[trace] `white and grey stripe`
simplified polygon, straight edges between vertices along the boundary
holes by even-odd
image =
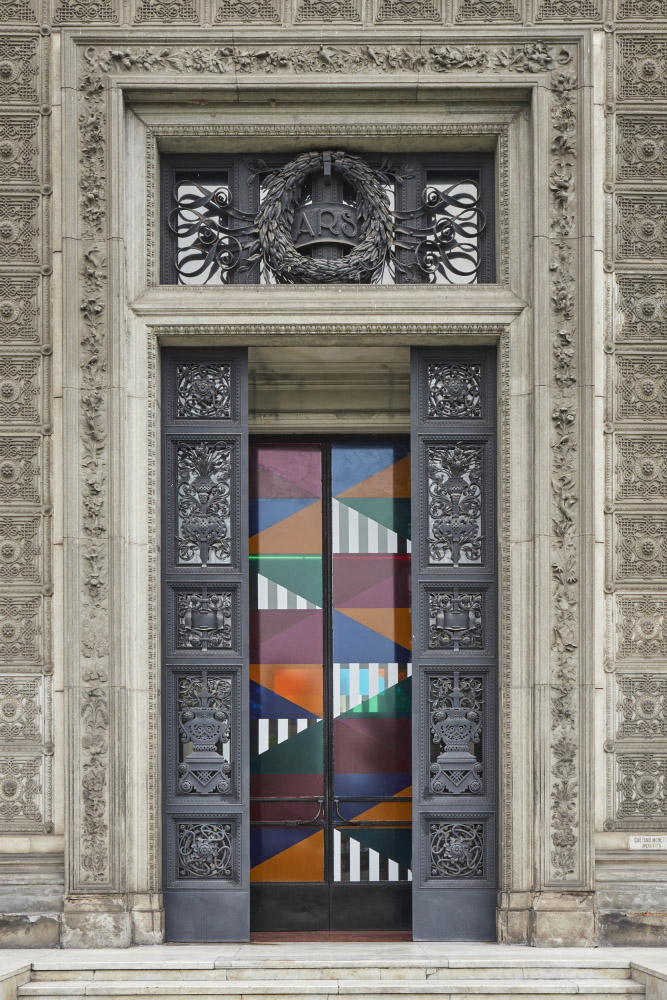
[[[334,498],[332,502],[332,549],[334,554],[353,553],[370,554],[411,552],[410,540],[374,520],[369,518]]]
[[[411,870],[384,856],[337,829],[333,831],[333,870],[334,882],[403,882],[412,880]]]
[[[322,720],[313,718],[281,719],[269,718],[251,719],[250,732],[250,753],[251,757],[264,753],[279,744],[284,742]]]
[[[256,592],[250,595],[255,609],[260,610],[317,610],[321,607],[311,602],[290,590],[278,584],[261,574],[257,573],[255,582]]]

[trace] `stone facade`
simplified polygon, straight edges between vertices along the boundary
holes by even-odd
[[[161,941],[156,437],[158,341],[262,345],[498,343],[501,361],[501,795],[499,939],[540,944],[652,943],[665,934],[667,876],[655,853],[631,849],[633,834],[667,833],[667,516],[667,279],[667,10],[652,0],[47,0],[0,0],[0,553],[0,941],[5,945],[125,945]],[[498,284],[463,288],[349,288],[342,303],[332,288],[243,288],[199,293],[157,286],[156,149],[302,149],[335,141],[351,148],[497,149]]]

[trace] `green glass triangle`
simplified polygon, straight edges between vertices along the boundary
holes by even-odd
[[[411,538],[411,498],[338,498],[339,502],[355,510],[367,518],[375,521],[407,539]]]
[[[348,716],[368,715],[385,718],[407,718],[411,716],[412,696],[412,678],[408,677],[375,696],[368,699],[351,709],[341,714],[341,718]]]
[[[250,770],[252,774],[274,775],[307,774],[323,774],[323,723],[317,722],[287,740],[272,747],[263,753],[251,759]]]
[[[273,582],[284,587],[321,608],[323,599],[322,594],[322,561],[321,556],[279,555],[260,555],[250,557],[251,569],[263,575]]]
[[[410,827],[380,828],[351,828],[341,827],[341,832],[383,856],[407,868],[411,868],[412,842],[412,832]]]

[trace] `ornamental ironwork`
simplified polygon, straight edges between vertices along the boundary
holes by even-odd
[[[229,364],[179,364],[176,369],[177,379],[177,418],[196,419],[229,418],[231,414],[231,395],[230,388],[231,370]]]
[[[429,712],[433,743],[442,750],[431,765],[430,789],[433,794],[458,794],[466,793],[479,794],[482,790],[482,765],[473,751],[474,746],[480,743],[482,735],[483,711],[483,681],[482,677],[454,674],[431,676],[429,683]]]
[[[231,649],[233,645],[232,634],[232,591],[194,591],[179,591],[177,598],[177,648],[202,650]]]
[[[477,364],[449,364],[429,363],[428,368],[428,419],[461,419],[478,418],[482,417],[481,394],[481,366]]]
[[[232,855],[231,824],[223,822],[210,820],[202,822],[188,821],[178,823],[178,877],[183,878],[218,879],[232,880]]]
[[[428,447],[428,501],[429,563],[457,566],[461,564],[480,564],[482,552],[482,447],[463,442]]]
[[[199,675],[189,675],[178,677],[178,716],[182,754],[178,767],[178,792],[185,794],[196,793],[204,795],[214,792],[228,795],[231,791],[231,765],[225,754],[225,747],[230,743],[231,729],[231,680],[205,674]]]
[[[452,590],[448,591],[439,590],[429,592],[429,622],[428,645],[429,649],[444,649],[456,652],[460,650],[479,649],[483,648],[482,623],[482,593],[476,592]]]
[[[233,272],[246,273],[259,263],[274,283],[375,283],[398,280],[409,283],[444,281],[468,284],[476,281],[480,265],[480,239],[487,226],[478,188],[473,182],[457,182],[446,185],[428,183],[423,190],[417,210],[401,212],[392,206],[396,190],[411,175],[396,172],[388,161],[375,168],[359,156],[340,151],[304,152],[273,172],[260,160],[250,164],[251,178],[261,177],[262,199],[258,212],[246,211],[235,205],[233,191],[223,183],[212,188],[193,180],[184,180],[174,188],[174,207],[168,215],[168,227],[180,246],[175,269],[182,280],[189,281],[201,277],[204,283],[222,279]],[[347,202],[309,202],[304,190],[311,178],[321,176],[325,185],[336,174],[353,192]],[[310,247],[337,245],[346,252],[333,258],[308,254]]]
[[[441,821],[429,823],[430,865],[430,875],[432,879],[484,878],[484,824],[480,822]]]
[[[225,441],[179,442],[177,453],[178,481],[178,496],[177,501],[179,533],[177,537],[179,558],[181,563],[205,566],[213,564],[229,564],[231,560],[231,543],[230,539],[231,519],[231,446]]]

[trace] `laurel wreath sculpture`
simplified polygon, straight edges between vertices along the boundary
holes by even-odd
[[[478,194],[457,190],[458,181],[443,190],[430,185],[423,190],[420,208],[404,212],[392,210],[387,192],[406,179],[385,163],[380,168],[372,167],[357,155],[341,152],[303,152],[278,169],[270,173],[260,160],[250,165],[253,175],[262,175],[263,198],[257,214],[235,208],[231,191],[223,186],[212,190],[192,180],[183,194],[174,189],[174,208],[170,211],[168,225],[175,238],[183,243],[175,261],[178,275],[189,280],[202,276],[204,284],[217,274],[250,271],[260,260],[278,284],[376,283],[383,280],[386,268],[393,279],[406,282],[435,281],[438,273],[450,282],[453,273],[465,284],[475,280],[480,261],[478,239],[487,227]],[[332,170],[353,187],[360,239],[347,253],[337,259],[311,258],[296,246],[292,231],[296,210],[302,206],[302,190],[307,177]]]
[[[360,241],[345,256],[335,260],[312,259],[297,249],[291,234],[295,211],[299,206],[302,187],[307,178],[323,169],[323,153],[306,153],[299,155],[269,177],[266,184],[264,200],[255,220],[259,236],[260,251],[266,265],[272,271],[278,282],[299,283],[342,283],[372,280],[381,274],[389,255],[394,225],[394,221],[385,187],[389,180],[382,172],[372,168],[358,156],[341,152],[331,152],[331,167],[355,188],[356,207],[360,222]]]

